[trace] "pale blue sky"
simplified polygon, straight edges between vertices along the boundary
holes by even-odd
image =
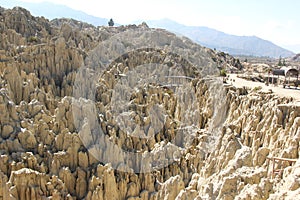
[[[112,18],[117,22],[123,24],[127,24],[137,20],[169,18],[185,25],[205,26],[219,30],[230,34],[239,35],[255,35],[264,39],[269,40],[279,45],[286,47],[300,53],[300,1],[296,0],[146,0],[55,0],[47,0],[49,2],[66,5],[74,9],[81,10],[89,14],[105,18]],[[45,0],[21,0],[28,2],[40,2]],[[290,45],[299,45],[299,47],[290,47]]]

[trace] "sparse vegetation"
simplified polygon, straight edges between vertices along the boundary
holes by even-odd
[[[285,59],[282,59],[282,57],[280,57],[278,62],[278,66],[287,66],[286,61]]]
[[[38,42],[38,38],[35,36],[30,36],[27,41],[30,43],[34,43]]]
[[[225,69],[221,69],[220,72],[220,76],[222,77],[226,77],[227,75],[227,73]]]
[[[225,69],[221,69],[220,72],[220,76],[223,77],[223,83],[227,83],[226,82],[227,73]]]
[[[245,59],[237,59],[225,53],[219,54],[176,35],[161,29],[149,29],[139,25],[108,27],[109,18],[105,23],[106,27],[96,27],[73,20],[63,19],[53,22],[32,16],[22,8],[4,11],[0,9],[4,24],[0,20],[1,38],[5,39],[0,46],[0,99],[0,153],[0,199],[29,199],[34,200],[43,198],[56,199],[123,199],[127,198],[156,199],[216,199],[268,197],[276,198],[299,199],[299,138],[293,136],[299,134],[298,89],[283,89],[275,86],[283,77],[265,73],[269,68],[277,69],[278,58],[273,60],[271,64],[254,63],[258,58],[248,58],[249,63],[239,63]],[[201,76],[201,69],[219,73],[218,78]],[[272,83],[272,87],[265,87],[262,81],[266,78]],[[296,78],[292,77],[284,85],[289,88]],[[147,43],[155,43],[162,42],[154,48],[147,48]],[[166,162],[173,152],[176,159]],[[289,66],[295,61],[285,58]],[[95,101],[87,100],[87,96],[94,97]],[[274,94],[270,95],[269,88],[274,89]],[[237,78],[243,77],[256,83]],[[133,31],[139,34],[128,35]],[[222,78],[225,84],[222,88]],[[211,63],[211,56],[215,63]],[[96,129],[104,136],[99,135]]]
[[[114,26],[114,22],[112,18],[111,18],[108,23],[108,24],[110,27]]]
[[[253,90],[254,91],[256,92],[262,89],[262,86],[256,86],[258,87],[254,87]]]
[[[282,58],[280,57],[278,62],[278,66],[282,66]]]

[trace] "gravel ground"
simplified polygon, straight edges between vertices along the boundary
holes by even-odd
[[[290,87],[292,88],[283,88],[283,86],[282,85],[276,86],[274,86],[271,84],[268,86],[263,83],[250,81],[240,78],[237,77],[237,74],[229,74],[229,78],[227,82],[228,83],[233,85],[236,87],[244,87],[242,86],[248,87],[253,89],[253,88],[261,86],[262,87],[262,91],[269,91],[270,89],[277,95],[281,97],[293,97],[295,100],[296,101],[300,103],[300,90],[299,86],[298,88]]]

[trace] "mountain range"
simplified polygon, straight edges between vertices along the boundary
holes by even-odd
[[[150,27],[163,28],[176,33],[184,35],[188,37],[198,43],[204,46],[222,51],[227,52],[232,55],[260,56],[261,57],[289,57],[295,54],[290,51],[276,45],[269,41],[260,38],[255,36],[239,36],[227,34],[223,32],[211,28],[200,26],[187,26],[183,25],[171,20],[167,19],[162,19],[158,20],[147,21],[147,23]]]
[[[290,57],[296,54],[293,52],[283,48],[271,42],[255,36],[241,36],[231,35],[211,28],[200,26],[185,26],[169,19],[163,19],[159,20],[150,20],[145,22],[151,27],[166,29],[177,34],[183,35],[204,46],[217,50],[226,52],[232,55],[237,55],[278,58],[279,57]],[[108,19],[96,17],[85,13],[81,11],[75,10],[66,6],[45,2],[35,3],[23,2],[16,0],[4,0],[1,6],[11,8],[17,5],[25,8],[31,11],[32,14],[36,16],[43,16],[49,19],[60,18],[71,18],[89,23],[98,26],[107,25]],[[143,22],[141,20],[134,23],[137,23]]]

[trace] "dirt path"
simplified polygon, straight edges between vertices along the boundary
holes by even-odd
[[[277,95],[281,97],[292,97],[296,100],[294,101],[300,102],[300,90],[298,87],[297,89],[293,88],[284,88],[281,86],[274,86],[271,84],[268,86],[267,86],[263,83],[250,81],[240,78],[237,77],[237,74],[229,74],[229,79],[228,83],[231,84],[232,84],[236,87],[241,87],[245,86],[248,87],[253,88],[261,86],[262,87],[262,91],[267,91],[270,89]],[[236,81],[231,81],[229,80],[233,79]]]

